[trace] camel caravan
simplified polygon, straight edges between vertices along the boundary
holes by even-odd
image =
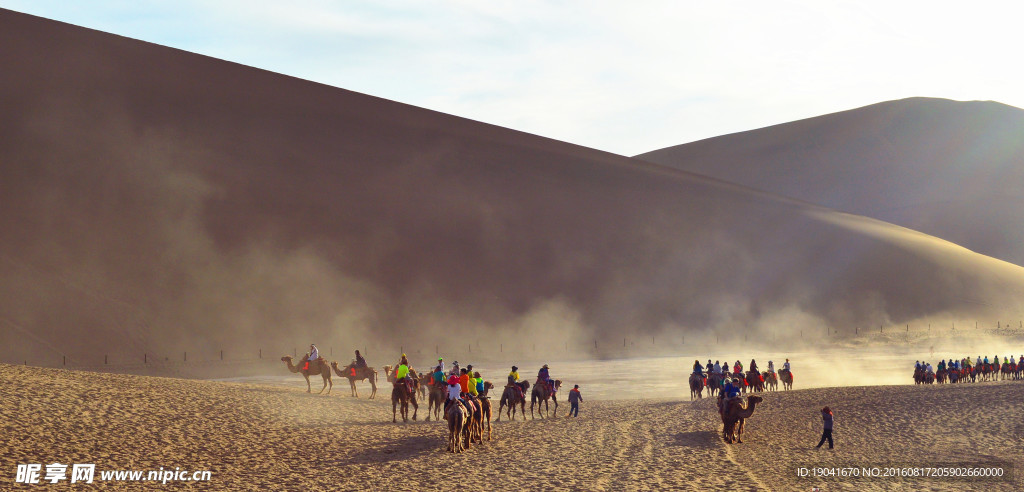
[[[792,390],[793,375],[788,357],[782,367],[776,371],[773,361],[769,361],[767,371],[759,371],[755,360],[751,360],[750,368],[746,372],[738,359],[729,373],[728,363],[723,364],[719,361],[712,363],[710,358],[706,366],[695,360],[692,373],[689,379],[691,401],[703,398],[703,392],[706,387],[710,396],[718,395],[717,406],[723,424],[722,437],[726,444],[742,443],[742,436],[746,419],[752,416],[758,404],[763,402],[763,397],[751,394],[744,400],[741,394],[770,391],[777,391],[780,379],[785,390]]]
[[[784,390],[792,390],[793,375],[788,357],[782,367],[776,371],[773,361],[769,361],[767,371],[758,371],[756,360],[752,359],[750,368],[744,372],[742,363],[738,360],[733,364],[732,372],[729,372],[728,363],[723,364],[717,361],[713,364],[710,359],[705,367],[698,361],[694,362],[693,371],[689,379],[691,401],[697,399],[702,399],[705,388],[710,397],[720,394],[728,380],[738,387],[741,393],[772,391],[777,391],[781,380]]]
[[[338,376],[348,378],[350,382],[352,397],[358,397],[355,381],[369,380],[372,390],[369,398],[373,399],[376,394],[376,383],[377,375],[376,371],[367,366],[366,362],[357,349],[355,353],[356,359],[343,369],[339,369],[337,361],[329,363],[323,357],[319,356],[318,349],[311,343],[310,351],[300,359],[298,364],[293,364],[291,356],[284,356],[280,359],[286,363],[289,372],[302,374],[307,384],[307,392],[311,392],[310,376],[321,375],[323,382],[323,386],[317,394],[322,394],[326,388],[328,396],[333,387],[332,376],[332,369]]]
[[[419,402],[425,400],[428,404],[425,420],[446,421],[449,429],[448,450],[458,454],[469,448],[472,443],[482,443],[484,439],[491,441],[492,408],[488,394],[495,386],[489,381],[484,381],[478,371],[474,371],[471,364],[462,369],[456,360],[448,372],[441,357],[433,371],[421,374],[411,367],[404,353],[397,364],[383,366],[384,376],[392,385],[391,397],[394,423],[400,413],[404,423],[409,421],[409,406],[413,407],[411,420],[417,420]],[[500,401],[498,421],[502,410],[506,410],[506,416],[514,420],[517,405],[525,421],[526,392],[530,391],[530,418],[557,416],[558,408],[557,394],[563,382],[550,378],[549,367],[545,364],[538,372],[538,379],[531,389],[529,381],[520,381],[517,367],[513,365]],[[352,397],[359,397],[355,382],[367,380],[371,386],[370,400],[377,394],[377,371],[369,367],[359,351],[355,351],[356,358],[345,367],[340,367],[337,361],[329,362],[320,356],[315,345],[311,343],[310,350],[295,365],[291,356],[281,357],[290,372],[302,374],[307,383],[307,392],[311,393],[310,376],[321,375],[324,385],[317,394],[330,393],[332,386],[332,374],[349,379]]]
[[[1018,360],[1011,356],[1000,361],[998,354],[991,363],[987,355],[983,358],[979,355],[973,362],[969,356],[958,360],[941,360],[938,364],[937,371],[929,362],[916,361],[913,376],[915,384],[935,384],[997,381],[1002,380],[1019,380],[1024,379],[1024,354]]]

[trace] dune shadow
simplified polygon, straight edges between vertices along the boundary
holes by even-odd
[[[695,431],[679,433],[673,435],[669,445],[693,448],[710,448],[715,447],[720,440],[719,432],[715,431]]]

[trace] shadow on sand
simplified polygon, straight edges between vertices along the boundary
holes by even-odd
[[[711,448],[716,446],[720,440],[719,432],[715,431],[694,431],[688,432],[678,433],[672,436],[670,444],[676,446],[695,448]]]
[[[383,440],[377,446],[363,450],[356,454],[330,461],[331,464],[342,465],[377,464],[382,462],[405,461],[430,454],[436,454],[445,449],[445,443],[444,436],[436,435],[419,436],[409,436],[392,439]]]

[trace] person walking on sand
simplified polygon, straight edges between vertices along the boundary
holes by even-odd
[[[568,399],[570,403],[571,407],[567,416],[571,416],[578,417],[579,403],[583,401],[583,399],[579,390],[579,386],[577,383],[572,390],[570,390],[569,394]]]
[[[829,449],[833,449],[833,439],[832,435],[833,427],[833,414],[829,407],[825,406],[821,411],[823,422],[823,433],[820,441],[815,448],[819,450],[827,438],[829,445]]]

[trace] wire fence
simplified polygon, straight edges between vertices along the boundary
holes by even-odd
[[[346,366],[358,349],[366,359],[375,359],[375,365],[394,364],[402,353],[407,353],[413,365],[434,365],[437,356],[450,360],[496,360],[536,357],[576,356],[623,357],[654,355],[677,355],[723,344],[743,343],[776,346],[780,344],[815,344],[824,340],[841,341],[881,341],[887,343],[917,343],[930,337],[969,336],[973,334],[1024,338],[1024,320],[985,322],[951,322],[841,327],[825,326],[819,328],[752,330],[740,329],[699,331],[686,333],[595,337],[589,340],[530,340],[493,337],[458,345],[447,343],[396,345],[365,345],[357,348],[350,345],[330,345],[320,348],[320,356]],[[200,348],[175,352],[111,350],[107,353],[61,353],[25,350],[18,353],[36,353],[33,357],[3,357],[5,363],[84,370],[142,370],[258,367],[282,364],[281,357],[287,355],[297,363],[307,352],[307,348],[274,346],[242,349],[218,349]]]

